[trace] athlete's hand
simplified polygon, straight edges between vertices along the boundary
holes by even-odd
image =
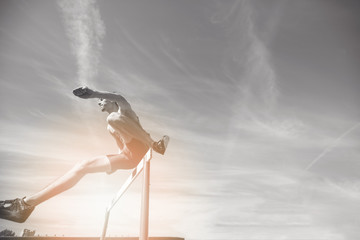
[[[73,92],[74,95],[79,97],[85,99],[93,97],[94,93],[95,92],[87,87],[79,87],[81,88],[74,89]]]

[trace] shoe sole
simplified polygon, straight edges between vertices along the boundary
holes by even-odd
[[[23,210],[22,209],[22,213],[16,212],[10,210],[4,209],[0,209],[0,218],[5,220],[14,221],[12,222],[22,223],[26,221],[31,214],[35,208],[33,207]]]
[[[163,136],[162,140],[164,144],[165,148],[164,153],[163,153],[164,155],[167,148],[168,144],[170,140],[169,136],[165,135],[166,136]]]

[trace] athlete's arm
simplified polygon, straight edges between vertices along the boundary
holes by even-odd
[[[87,87],[81,87],[74,90],[73,89],[73,94],[79,97],[84,99],[93,98],[101,98],[110,100],[118,103],[121,109],[125,110],[127,109],[131,109],[131,106],[123,96],[117,93],[103,92],[97,91],[90,89]]]

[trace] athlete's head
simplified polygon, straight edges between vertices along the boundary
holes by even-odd
[[[102,112],[107,112],[109,113],[118,111],[119,107],[117,103],[113,101],[107,100],[109,99],[104,99],[100,98],[98,101],[98,105],[100,106]]]

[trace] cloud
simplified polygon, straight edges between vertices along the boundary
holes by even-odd
[[[308,170],[322,158],[328,153],[332,151],[333,149],[334,148],[339,144],[341,140],[353,131],[359,126],[360,126],[360,122],[358,122],[350,128],[337,138],[328,146],[314,159],[310,162],[306,168],[306,170]]]
[[[231,4],[220,4],[213,13],[210,19],[215,27],[221,27],[225,37],[226,44],[222,53],[221,69],[224,79],[228,81],[232,86],[226,106],[230,110],[226,113],[228,118],[225,138],[227,145],[224,149],[225,154],[224,159],[230,159],[234,152],[238,152],[239,146],[244,146],[244,137],[249,136],[253,138],[272,138],[271,142],[273,147],[280,141],[284,140],[295,139],[301,136],[306,126],[302,121],[295,116],[291,116],[283,109],[280,101],[281,93],[281,88],[278,81],[277,71],[273,64],[271,53],[257,28],[256,21],[256,13],[251,1],[236,1]]]
[[[261,38],[255,23],[256,17],[253,7],[249,1],[236,1],[232,4],[223,4],[218,6],[211,19],[213,23],[222,27],[227,35],[227,46],[225,50],[222,65],[222,69],[223,75],[233,83],[236,92],[231,102],[232,116],[229,131],[229,141],[233,142],[237,138],[234,134],[234,127],[238,129],[244,129],[243,125],[249,130],[254,130],[256,134],[260,132],[278,138],[292,138],[297,136],[305,126],[300,120],[293,117],[287,116],[282,110],[282,115],[279,115],[279,101],[281,90],[277,78],[276,70],[273,65],[271,55],[263,38]]]
[[[225,171],[213,171],[210,181],[212,196],[207,195],[207,202],[214,204],[208,208],[219,210],[208,214],[207,218],[212,220],[208,226],[207,233],[211,236],[218,236],[222,238],[233,239],[313,239],[321,235],[325,239],[353,239],[357,232],[355,219],[359,214],[355,206],[359,198],[359,182],[354,183],[349,181],[337,183],[326,179],[320,178],[309,173],[305,173],[301,170],[292,170],[288,172],[254,168],[243,168],[237,170],[230,168]],[[213,183],[211,179],[217,179]],[[217,231],[212,232],[212,228]]]
[[[155,57],[150,51],[137,40],[131,34],[127,29],[120,25],[121,26],[119,26],[122,32],[125,37],[131,44],[140,54],[144,56],[152,62],[157,68],[162,70],[163,71],[167,71],[167,70],[164,66],[164,64]]]
[[[194,78],[193,73],[191,73],[188,69],[188,67],[183,63],[187,62],[182,60],[175,56],[178,55],[171,52],[177,52],[178,49],[172,45],[169,39],[162,36],[162,40],[163,44],[160,45],[160,48],[163,54],[169,59],[170,59],[170,62],[174,65],[180,70],[189,78],[193,81],[196,81],[196,78]]]
[[[58,3],[62,12],[66,31],[71,43],[73,53],[76,57],[78,68],[78,83],[81,85],[91,85],[93,80],[97,73],[102,43],[101,41],[105,34],[105,27],[103,22],[101,19],[99,9],[97,8],[95,0],[76,1],[68,0],[59,0]]]

